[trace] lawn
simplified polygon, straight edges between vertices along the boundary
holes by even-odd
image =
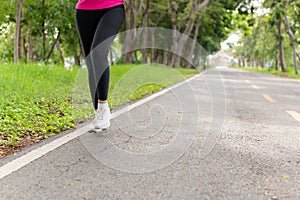
[[[87,81],[87,70],[75,67],[70,70],[68,70],[61,66],[49,66],[33,64],[0,64],[0,71],[0,158],[23,147],[60,133],[65,130],[74,129],[78,123],[92,119],[93,110],[90,98]],[[117,65],[111,67],[111,80],[109,94],[109,103],[112,109],[113,109],[149,94],[180,81],[197,73],[197,70],[171,68],[159,66],[141,65]]]
[[[270,74],[280,77],[296,79],[300,80],[300,75],[296,75],[294,71],[294,68],[291,67],[287,68],[287,72],[281,72],[281,70],[276,70],[273,68],[263,68],[257,67],[259,68],[251,67],[232,67],[237,69],[246,70],[252,72],[256,72]]]

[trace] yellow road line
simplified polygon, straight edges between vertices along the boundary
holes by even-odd
[[[263,97],[270,103],[277,103],[277,101],[271,97],[271,96],[267,94],[263,94]]]
[[[259,87],[255,85],[251,85],[252,88],[255,89],[261,89]]]
[[[299,122],[300,122],[300,114],[295,111],[287,110],[286,112],[296,120]]]

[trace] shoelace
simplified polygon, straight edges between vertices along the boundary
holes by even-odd
[[[106,111],[106,109],[104,108],[100,108],[100,109],[96,111],[96,119],[101,120],[103,120],[104,115]]]

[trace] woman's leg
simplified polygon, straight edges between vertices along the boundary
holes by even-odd
[[[106,11],[101,18],[98,24],[97,28],[95,32],[93,42],[92,41],[91,59],[90,57],[93,67],[93,72],[90,76],[90,79],[94,79],[95,85],[91,87],[96,91],[94,93],[94,106],[96,110],[98,106],[98,101],[105,102],[108,97],[108,93],[110,77],[110,73],[108,59],[108,53],[112,42],[116,35],[119,31],[124,19],[124,9],[123,5],[107,9],[105,9]]]
[[[94,107],[96,111],[98,107],[98,100],[105,102],[107,99],[108,90],[109,86],[109,81],[110,73],[108,61],[108,52],[111,44],[115,36],[118,32],[124,19],[124,9],[123,5],[107,9],[99,10],[76,10],[76,19],[77,27],[86,58],[89,74],[89,82],[90,90],[93,101]]]
[[[93,95],[92,93],[92,89],[90,88],[97,88],[94,86],[95,82],[94,78],[90,78],[90,74],[94,74],[93,66],[91,62],[88,62],[89,58],[91,57],[90,54],[92,48],[92,44],[94,40],[96,30],[101,19],[106,10],[76,10],[76,23],[82,47],[83,47],[85,58],[87,62],[89,74],[89,82],[90,90],[93,101],[94,108],[97,109],[95,106],[94,102],[95,90],[93,90]],[[107,71],[106,73],[106,78],[107,76]]]
[[[89,55],[92,45],[94,38],[95,33],[102,15],[104,15],[101,13],[96,11],[82,10],[76,10],[76,20],[77,30],[79,34],[80,39],[84,52],[86,58]]]

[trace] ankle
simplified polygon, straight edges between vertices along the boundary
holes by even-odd
[[[109,107],[108,102],[104,103],[98,103],[98,109],[104,108],[108,108]]]
[[[104,104],[108,102],[107,100],[102,100],[98,99],[98,103],[100,104]]]

